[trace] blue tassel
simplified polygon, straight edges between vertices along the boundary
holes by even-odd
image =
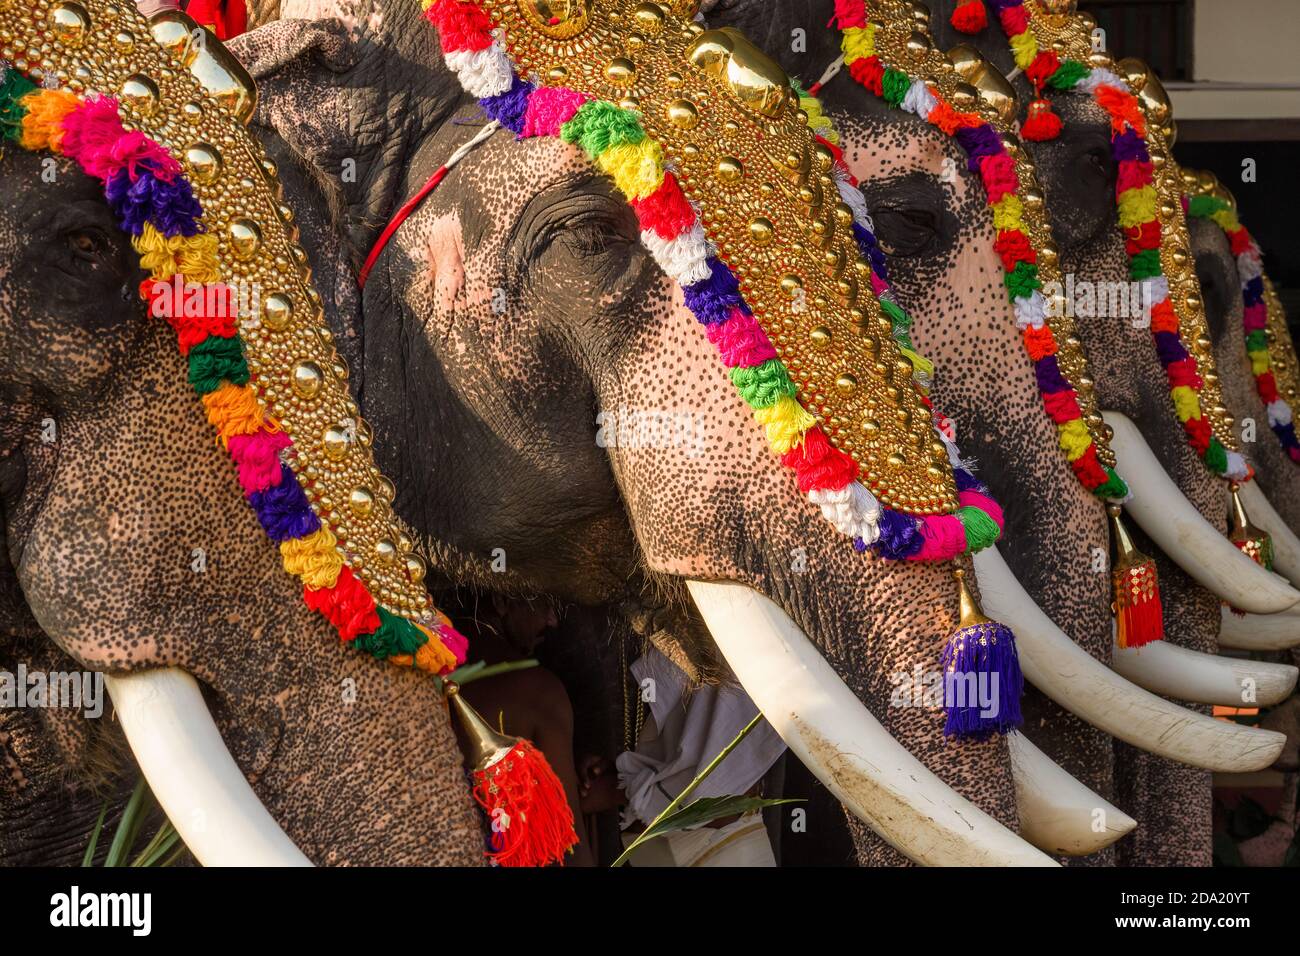
[[[1023,690],[1023,679],[1012,631],[1002,623],[989,621],[959,628],[946,643],[942,657],[946,715],[944,735],[970,739],[983,739],[995,733],[1004,734],[1022,724],[1020,701]]]
[[[965,572],[959,569],[953,573],[958,581],[961,612],[960,624],[945,646],[941,660],[944,677],[945,735],[968,739],[983,739],[995,733],[1004,734],[1023,723],[1020,705],[1024,682],[1012,631],[1007,626],[986,618],[964,581]]]

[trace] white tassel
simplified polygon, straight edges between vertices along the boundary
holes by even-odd
[[[1283,427],[1292,423],[1292,411],[1288,403],[1280,398],[1266,405],[1267,416],[1271,427]]]
[[[1093,68],[1089,74],[1079,81],[1075,88],[1091,94],[1099,87],[1103,85],[1111,86],[1126,92],[1130,91],[1127,84],[1113,72],[1103,68]]]
[[[874,226],[863,195],[861,191],[850,183],[843,171],[837,169],[835,177],[837,188],[841,198],[852,210],[856,222],[863,226],[874,234]]]
[[[1226,464],[1225,476],[1231,480],[1240,481],[1244,480],[1249,473],[1249,469],[1243,456],[1239,453],[1234,451],[1228,450],[1226,454],[1227,466]]]
[[[1030,296],[1015,299],[1012,304],[1016,317],[1017,329],[1023,330],[1029,327],[1039,327],[1043,325],[1047,314],[1048,304],[1044,296],[1038,290],[1034,290]]]
[[[708,279],[711,273],[707,260],[713,251],[700,223],[696,222],[688,231],[672,239],[664,239],[652,230],[646,230],[641,233],[642,242],[665,273],[682,285],[688,285]]]
[[[446,65],[457,74],[464,89],[473,96],[480,99],[501,94],[509,90],[513,82],[514,72],[510,60],[497,41],[481,51],[457,51],[445,54]]]
[[[878,523],[880,516],[880,507],[876,499],[861,483],[855,481],[839,490],[813,490],[808,493],[809,500],[820,508],[824,517],[841,533],[851,538],[861,538],[867,544],[873,543],[879,536]]]
[[[937,100],[931,92],[924,81],[919,79],[912,82],[900,105],[901,109],[915,114],[924,119],[928,119],[930,113],[937,105]]]
[[[1251,249],[1237,257],[1237,263],[1241,281],[1243,285],[1250,281],[1263,275],[1262,262],[1256,249]]]

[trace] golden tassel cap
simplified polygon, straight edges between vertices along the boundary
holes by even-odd
[[[958,581],[960,608],[960,614],[959,629],[977,625],[993,623],[983,612],[981,606],[970,590],[966,582],[966,573],[964,569],[959,568],[953,571],[954,578]]]
[[[484,719],[460,694],[457,683],[446,681],[444,692],[464,731],[469,743],[471,761],[476,772],[483,772],[508,755],[518,743],[517,739],[496,731]]]
[[[1114,553],[1111,566],[1113,571],[1120,572],[1148,563],[1151,559],[1137,548],[1128,530],[1122,520],[1122,506],[1113,503],[1107,505],[1107,512],[1111,529]]]
[[[1252,525],[1239,495],[1240,485],[1236,482],[1229,482],[1232,516],[1232,526],[1228,535],[1231,541],[1258,564],[1271,570],[1273,559],[1271,538],[1268,533]]]

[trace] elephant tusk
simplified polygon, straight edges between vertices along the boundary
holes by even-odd
[[[687,580],[687,586],[716,643],[739,680],[774,729],[837,798],[887,842],[916,863],[928,865],[993,866],[1054,866],[1055,862],[946,785],[892,737],[857,698],[785,612],[763,594],[741,584]]]
[[[1112,446],[1121,463],[1121,470],[1135,495],[1125,509],[1152,540],[1189,575],[1220,598],[1245,611],[1263,614],[1280,612],[1300,602],[1300,593],[1278,576],[1255,564],[1207,521],[1187,499],[1165,471],[1133,422],[1121,413],[1105,411],[1105,421],[1113,428]]]
[[[180,669],[170,668],[105,676],[114,706],[131,748],[157,800],[191,852],[205,866],[312,866],[306,856],[298,849],[264,807],[225,746],[194,678]]]
[[[1262,651],[1284,650],[1300,645],[1300,612],[1293,610],[1271,615],[1239,614],[1224,605],[1221,616],[1221,626],[1218,643],[1223,647],[1241,650]]]
[[[1256,481],[1250,481],[1240,486],[1239,495],[1253,524],[1271,536],[1274,553],[1274,569],[1295,585],[1300,585],[1300,539],[1280,516]]]
[[[1099,851],[1135,829],[1136,821],[1094,793],[1049,758],[1021,733],[1013,731],[1007,738],[1012,764],[1022,836],[1034,845],[1049,853],[1068,856],[1083,856]]]
[[[1095,727],[1140,749],[1197,767],[1224,772],[1242,772],[1263,769],[1274,761],[1285,743],[1285,735],[1221,721],[1168,702],[1136,686],[1086,653],[1055,625],[1023,589],[995,547],[976,554],[973,558],[985,612],[1013,628],[1025,677],[1052,700]]]
[[[1161,641],[1136,648],[1113,648],[1112,666],[1114,670],[1135,684],[1154,693],[1194,703],[1236,707],[1245,706],[1271,706],[1287,698],[1295,687],[1300,668],[1291,665],[1267,663],[1200,653]]]

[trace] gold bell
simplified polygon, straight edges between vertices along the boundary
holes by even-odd
[[[1235,546],[1264,568],[1272,571],[1274,558],[1272,541],[1269,534],[1251,524],[1239,495],[1240,485],[1236,482],[1229,482],[1232,512],[1232,526],[1229,537]]]
[[[518,743],[518,739],[501,733],[492,728],[476,710],[460,695],[458,684],[447,680],[444,687],[444,692],[465,733],[469,749],[468,756],[475,771],[480,772],[487,770],[509,754]]]

